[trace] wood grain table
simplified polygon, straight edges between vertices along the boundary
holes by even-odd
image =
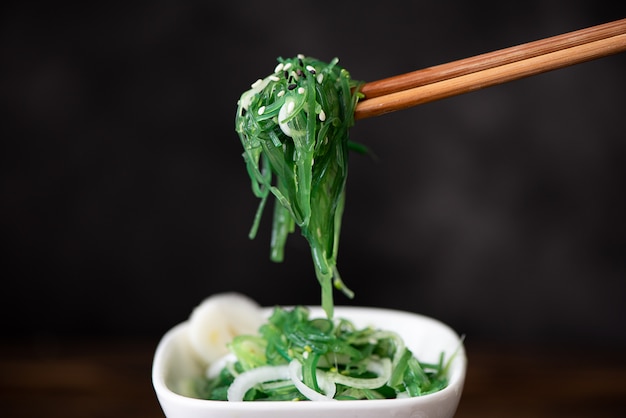
[[[5,341],[0,344],[0,417],[164,417],[151,384],[151,364],[157,340],[107,339],[61,339],[48,338],[39,340]],[[463,395],[457,413],[456,418],[526,417],[623,417],[626,411],[626,357],[623,349],[611,348],[579,348],[566,350],[560,347],[519,347],[496,344],[466,342],[469,366]]]

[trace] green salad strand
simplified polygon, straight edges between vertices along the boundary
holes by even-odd
[[[348,132],[354,121],[354,110],[361,95],[358,91],[362,83],[352,80],[349,73],[339,66],[336,58],[328,63],[300,55],[293,58],[279,58],[273,73],[255,83],[240,97],[234,126],[244,148],[243,156],[253,192],[260,200],[249,236],[255,238],[268,198],[274,196],[270,259],[277,262],[283,261],[287,238],[298,227],[309,244],[316,276],[321,286],[322,306],[326,316],[321,318],[309,318],[309,309],[299,306],[291,309],[275,308],[269,320],[253,335],[238,335],[227,345],[231,354],[209,366],[206,376],[191,382],[191,393],[202,399],[237,401],[333,400],[384,399],[419,396],[438,391],[448,385],[447,374],[451,359],[444,363],[443,353],[436,365],[419,362],[397,333],[371,328],[358,328],[349,320],[333,317],[333,286],[352,298],[353,292],[345,286],[337,269],[337,257],[345,194],[349,149],[364,150],[349,142]]]
[[[352,298],[353,293],[343,282],[337,268],[337,257],[342,216],[345,202],[345,188],[348,165],[348,130],[354,123],[354,111],[359,97],[358,88],[362,83],[351,79],[349,72],[339,66],[337,57],[328,63],[301,55],[293,58],[278,58],[278,64],[272,74],[252,84],[251,89],[242,94],[238,103],[235,127],[244,149],[243,156],[252,184],[253,193],[261,199],[250,233],[250,238],[254,238],[269,195],[275,196],[272,230],[270,259],[277,262],[283,261],[285,244],[288,236],[298,226],[309,244],[316,275],[321,286],[322,306],[328,318],[333,317],[333,286]]]
[[[204,399],[217,400],[269,401],[334,399],[339,400],[380,399],[420,396],[442,390],[448,383],[447,374],[450,361],[445,362],[442,354],[440,361],[435,364],[420,363],[396,333],[372,328],[358,328],[347,319],[310,318],[307,307],[298,306],[291,309],[276,307],[266,324],[261,326],[258,335],[239,335],[228,345],[234,356],[232,362],[224,366],[215,375],[198,379],[192,383],[194,396]]]

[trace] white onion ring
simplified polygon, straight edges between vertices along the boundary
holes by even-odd
[[[237,376],[229,387],[227,393],[227,397],[228,401],[242,401],[247,391],[256,385],[264,382],[290,379],[290,373],[289,366],[285,365],[279,366],[263,366],[249,370]]]
[[[388,358],[384,358],[379,361],[372,360],[367,364],[366,369],[374,373],[378,374],[378,377],[370,378],[358,378],[346,376],[336,373],[328,374],[328,379],[332,380],[335,383],[337,383],[354,388],[361,389],[376,389],[381,387],[388,382],[392,372],[392,366],[391,362]]]
[[[303,395],[311,401],[334,401],[334,396],[336,389],[335,384],[323,377],[321,373],[315,373],[324,387],[326,394],[322,394],[307,386],[302,380],[302,365],[295,359],[289,363],[289,374],[293,383],[300,392]]]
[[[206,370],[206,378],[212,379],[218,376],[221,372],[229,363],[233,363],[237,361],[237,357],[232,353],[228,353],[209,365]]]

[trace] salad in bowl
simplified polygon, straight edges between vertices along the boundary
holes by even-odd
[[[448,326],[434,319],[412,313],[378,308],[334,306],[333,291],[337,289],[351,298],[355,295],[345,284],[337,268],[338,247],[344,203],[349,150],[368,151],[347,139],[362,86],[334,59],[328,63],[309,57],[299,55],[288,59],[280,58],[273,72],[252,84],[238,102],[235,127],[243,147],[243,157],[254,194],[261,200],[249,236],[254,239],[268,198],[274,197],[270,259],[282,262],[287,238],[297,227],[309,244],[316,277],[321,287],[321,306],[260,307],[254,300],[237,293],[216,294],[209,297],[192,310],[189,318],[166,333],[157,347],[152,370],[153,384],[161,406],[168,417],[320,417],[344,417],[377,418],[381,416],[446,418],[454,415],[462,392],[467,362],[462,339]]]
[[[284,416],[319,417],[321,413],[330,417],[421,416],[453,417],[460,399],[464,382],[467,362],[462,339],[451,328],[437,320],[413,313],[378,308],[335,306],[335,319],[329,321],[321,307],[261,307],[245,296],[233,293],[211,295],[194,309],[188,320],[174,327],[163,337],[156,350],[152,372],[153,384],[162,407],[167,417],[279,417]],[[257,332],[249,331],[258,325]]]

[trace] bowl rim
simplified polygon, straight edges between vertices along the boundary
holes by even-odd
[[[160,340],[155,351],[152,368],[152,379],[153,387],[161,404],[170,403],[193,408],[209,408],[216,411],[265,411],[298,410],[302,409],[321,412],[328,411],[354,410],[358,408],[377,409],[383,410],[389,408],[393,403],[393,407],[413,406],[434,402],[452,397],[458,399],[463,389],[467,365],[467,357],[463,340],[451,327],[441,321],[431,317],[412,312],[375,307],[353,306],[335,306],[335,316],[344,316],[350,319],[350,314],[364,314],[373,315],[380,314],[405,317],[428,322],[455,336],[460,341],[449,374],[449,382],[446,387],[436,392],[420,396],[407,398],[363,400],[354,400],[334,402],[314,402],[302,401],[298,402],[280,401],[248,402],[231,402],[201,399],[188,397],[177,393],[170,389],[166,383],[166,376],[167,372],[164,360],[172,346],[172,342],[181,336],[189,325],[188,320],[179,323],[167,331]],[[320,306],[306,306],[313,312],[322,311]],[[263,307],[263,311],[266,315],[276,307]]]

